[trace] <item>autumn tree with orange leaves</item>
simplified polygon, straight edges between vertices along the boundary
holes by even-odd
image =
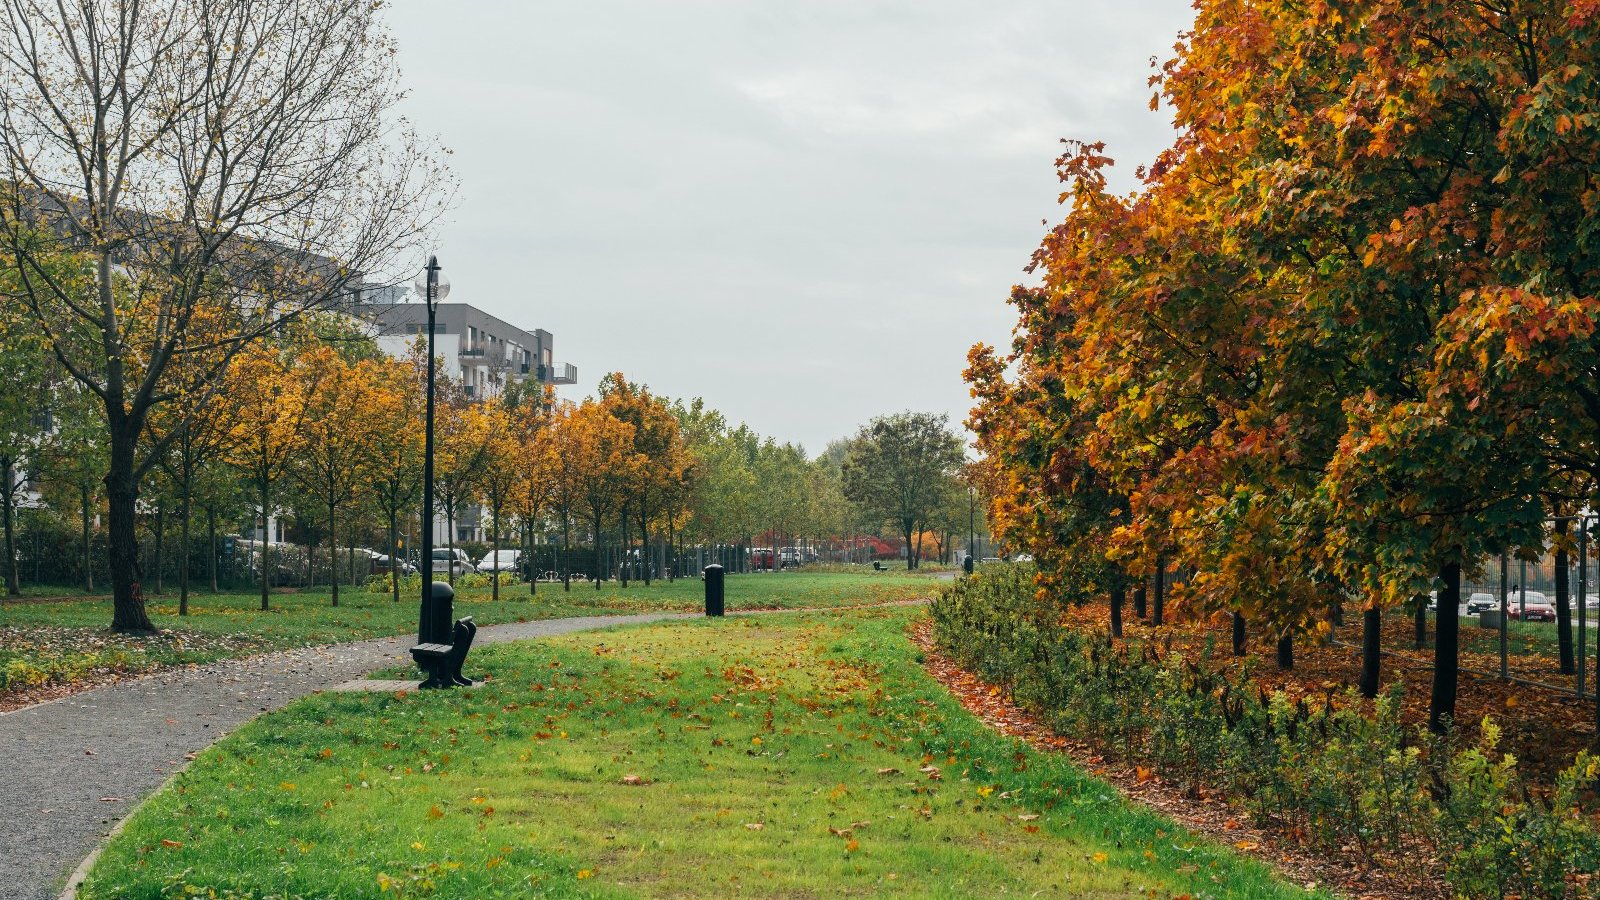
[[[1034,257],[1041,287],[1015,292],[1020,328],[1010,355],[977,348],[969,372],[978,401],[972,421],[1001,486],[993,510],[1006,534],[1036,550],[1046,582],[1071,580],[1075,591],[1109,591],[1091,575],[1119,565],[1136,575],[1175,566],[1195,572],[1175,599],[1180,613],[1234,612],[1293,642],[1350,601],[1364,610],[1363,692],[1377,691],[1381,612],[1440,585],[1431,724],[1442,729],[1454,715],[1458,665],[1457,604],[1462,573],[1490,553],[1543,547],[1550,512],[1590,506],[1600,455],[1600,358],[1595,170],[1600,151],[1598,14],[1595,4],[1398,2],[1262,4],[1200,2],[1195,27],[1155,80],[1180,134],[1127,196],[1109,192],[1099,145],[1071,145],[1061,164],[1068,213]]]

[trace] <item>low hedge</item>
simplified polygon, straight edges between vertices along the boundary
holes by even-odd
[[[1463,897],[1561,897],[1589,893],[1580,876],[1600,869],[1600,837],[1577,799],[1596,780],[1600,759],[1582,753],[1543,797],[1519,782],[1514,756],[1497,752],[1498,729],[1486,719],[1477,743],[1462,747],[1457,732],[1440,737],[1402,724],[1398,688],[1370,703],[1333,689],[1311,700],[1262,691],[1243,675],[1212,665],[1209,653],[1194,661],[1149,642],[1114,642],[1107,633],[1063,627],[1054,601],[1038,593],[1029,566],[990,567],[943,590],[931,609],[938,644],[965,668],[1009,690],[1015,700],[1063,734],[1092,738],[1128,762],[1149,765],[1183,785],[1219,788],[1252,817],[1315,844],[1331,847],[1355,845],[1368,850],[1437,852],[1450,887]]]

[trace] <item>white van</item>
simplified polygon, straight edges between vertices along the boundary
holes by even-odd
[[[481,573],[492,573],[504,571],[515,572],[519,571],[520,551],[515,549],[502,549],[488,553],[477,563],[477,571]]]

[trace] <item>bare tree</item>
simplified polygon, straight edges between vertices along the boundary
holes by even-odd
[[[106,415],[109,564],[115,600],[113,627],[120,631],[150,630],[140,586],[133,518],[141,482],[177,429],[160,438],[145,433],[151,409],[175,401],[192,413],[204,408],[234,354],[306,312],[333,307],[366,277],[393,271],[392,260],[413,258],[453,186],[436,148],[416,138],[394,112],[399,90],[392,42],[380,22],[381,4],[316,0],[0,0],[0,247],[19,269],[25,302],[62,365],[102,401]],[[66,249],[84,259],[82,277],[61,278],[47,260]],[[202,365],[174,366],[184,357],[204,357]]]

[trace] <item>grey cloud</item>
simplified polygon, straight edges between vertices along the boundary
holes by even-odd
[[[602,373],[618,368],[671,396],[703,396],[731,417],[814,451],[876,413],[910,407],[964,416],[969,402],[959,374],[972,342],[1006,343],[1011,323],[1004,299],[1041,235],[1040,219],[1056,217],[1054,161],[1062,136],[1105,140],[1119,160],[1119,186],[1170,137],[1167,115],[1147,111],[1149,57],[1166,55],[1192,11],[1174,0],[1101,3],[831,2],[514,2],[397,0],[390,16],[412,93],[407,115],[452,146],[463,195],[438,251],[461,299],[525,326],[553,330],[560,358],[579,364],[588,391]]]

